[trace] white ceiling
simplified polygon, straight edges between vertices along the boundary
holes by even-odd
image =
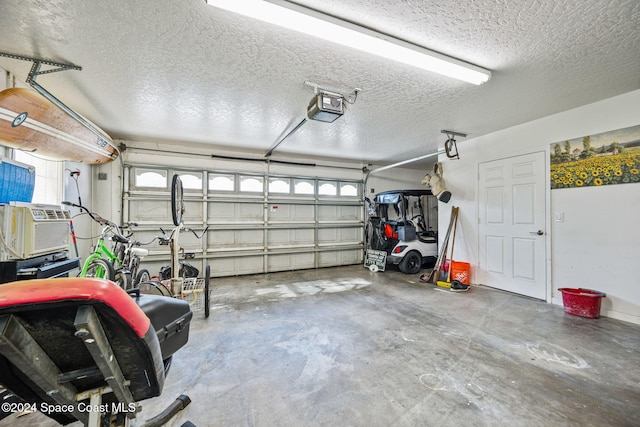
[[[38,83],[116,138],[146,141],[180,141],[210,145],[212,152],[229,150],[258,158],[305,116],[306,108],[314,93],[305,80],[344,90],[362,89],[355,104],[349,105],[345,115],[332,124],[310,121],[284,142],[271,158],[291,154],[304,158],[331,157],[384,165],[441,150],[445,138],[442,128],[468,134],[467,139],[640,88],[640,0],[402,0],[296,0],[301,4],[492,70],[490,82],[476,86],[389,61],[207,6],[203,0],[92,1],[50,0],[1,0],[0,51],[82,66],[82,71],[65,71],[38,77]],[[0,57],[0,65],[24,81],[31,63]]]

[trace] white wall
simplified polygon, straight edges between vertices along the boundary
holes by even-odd
[[[418,189],[427,188],[421,182],[428,170],[432,170],[430,166],[423,170],[417,169],[410,169],[406,167],[399,167],[390,169],[370,175],[367,182],[366,195],[370,198],[374,195],[383,191],[407,189]]]
[[[80,197],[83,206],[93,210],[92,205],[92,166],[86,164],[74,162],[65,162],[63,200],[78,204]],[[69,254],[70,257],[76,257],[76,249],[82,263],[91,251],[94,239],[91,239],[99,233],[99,227],[87,214],[81,214],[79,209],[72,207],[66,207],[70,210],[72,217],[72,222],[76,237],[76,244],[70,241]],[[76,171],[80,171],[77,186],[74,179],[70,175],[70,171]]]
[[[594,289],[605,292],[608,296],[602,300],[601,315],[608,316],[640,324],[640,227],[637,222],[640,217],[640,183],[594,187],[547,190],[548,211],[547,216],[547,272],[550,301],[561,306],[562,298],[557,289],[561,287],[578,287]],[[449,204],[461,207],[456,242],[456,259],[471,262],[473,276],[477,275],[478,257],[478,163],[543,150],[548,159],[550,144],[569,139],[615,130],[640,124],[640,89],[629,93],[557,114],[480,137],[459,142],[460,160],[450,160],[442,156],[445,180],[453,195]],[[440,203],[439,230],[443,236],[449,221],[449,207]],[[553,222],[554,213],[564,212],[564,222]]]

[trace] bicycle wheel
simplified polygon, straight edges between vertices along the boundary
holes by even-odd
[[[204,287],[205,285],[204,294],[204,310],[205,318],[208,318],[210,313],[210,266],[208,263],[205,268],[205,276],[204,278],[205,282]]]
[[[121,268],[115,271],[115,276],[114,280],[116,284],[124,290],[128,290],[133,288],[132,276],[130,271],[126,269]]]
[[[172,216],[173,222],[175,226],[179,226],[182,222],[182,218],[184,210],[183,195],[183,188],[181,180],[178,174],[173,175],[171,190],[171,206]]]
[[[107,279],[113,281],[115,280],[115,270],[111,262],[105,259],[99,258],[91,260],[86,273],[84,277],[90,277]]]
[[[115,257],[119,259],[122,265],[126,264],[125,263],[125,257],[126,249],[124,244],[122,243],[116,243],[115,247],[113,251]]]
[[[172,297],[171,293],[162,283],[155,281],[148,281],[137,284],[141,294],[157,295],[169,297]]]
[[[151,277],[149,271],[146,269],[140,269],[136,275],[134,282],[134,287],[140,284],[141,283],[149,281]]]

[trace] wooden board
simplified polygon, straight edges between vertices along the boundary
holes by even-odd
[[[18,88],[10,88],[0,92],[0,144],[41,155],[49,158],[95,164],[111,161],[117,157],[117,150],[113,147],[111,138],[94,125],[99,130],[104,134],[104,138],[100,138],[94,133],[56,105],[38,93],[30,89]]]

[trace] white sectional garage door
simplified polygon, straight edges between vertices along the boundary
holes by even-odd
[[[201,269],[205,263],[210,263],[213,276],[225,276],[356,264],[362,262],[363,241],[362,181],[313,177],[258,174],[224,171],[176,169],[162,167],[127,165],[125,169],[123,208],[123,220],[138,223],[136,235],[139,240],[148,241],[158,234],[161,227],[167,231],[171,228],[170,185],[173,174],[179,174],[183,183],[186,209],[184,216],[185,226],[199,232],[208,226],[208,231],[203,239],[199,240],[191,233],[183,233],[179,240],[186,252],[195,255],[189,262]],[[143,261],[154,275],[169,258],[168,248],[154,243],[148,246],[151,255]]]

